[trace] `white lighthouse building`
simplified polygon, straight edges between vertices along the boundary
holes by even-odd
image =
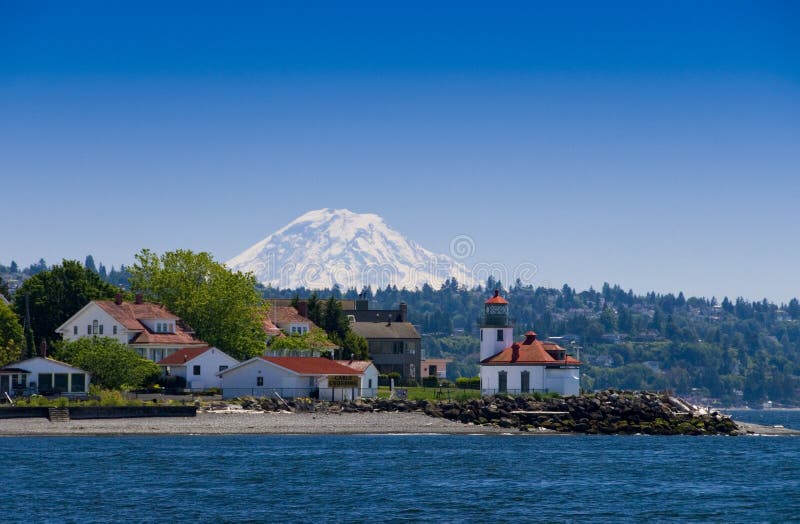
[[[508,315],[508,302],[495,290],[494,296],[486,301],[483,321],[481,323],[480,368],[481,390],[484,395],[502,393],[521,394],[537,392],[553,392],[565,396],[580,394],[580,362],[567,354],[565,349],[555,343],[537,340],[537,334],[532,331],[525,333],[525,339],[518,343],[513,340],[513,325]]]

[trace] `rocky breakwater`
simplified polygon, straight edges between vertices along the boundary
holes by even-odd
[[[677,398],[666,395],[644,392],[609,391],[575,397],[537,399],[532,397],[518,396],[496,396],[462,402],[443,402],[438,405],[438,411],[429,408],[425,411],[435,416],[440,413],[442,417],[467,423],[490,424],[527,431],[549,431],[567,433],[602,434],[704,435],[713,434],[736,434],[737,425],[728,417],[718,413],[696,408]]]
[[[489,425],[529,432],[550,432],[596,434],[708,435],[712,434],[737,434],[738,427],[728,416],[694,407],[678,398],[664,394],[608,390],[603,392],[573,397],[542,398],[533,396],[512,396],[502,395],[462,401],[448,401],[369,399],[340,402],[329,402],[307,399],[283,400],[272,398],[242,397],[239,401],[243,408],[267,411],[317,412],[331,413],[344,412],[399,412],[420,411],[430,416],[468,424]]]

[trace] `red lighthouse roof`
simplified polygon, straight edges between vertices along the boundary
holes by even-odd
[[[489,299],[484,303],[486,304],[508,304],[508,303],[504,298],[499,295],[499,290],[495,288],[494,292],[494,296]]]

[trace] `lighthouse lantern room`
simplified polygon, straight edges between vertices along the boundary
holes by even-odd
[[[513,325],[508,315],[508,301],[499,295],[499,290],[495,289],[493,297],[489,298],[485,303],[484,312],[484,317],[480,329],[481,336],[480,353],[480,360],[482,361],[499,353],[513,342]]]

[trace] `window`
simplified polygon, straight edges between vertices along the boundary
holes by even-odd
[[[38,373],[38,391],[46,393],[51,391],[53,386],[52,385],[52,373]]]
[[[196,376],[201,374],[201,366],[199,365],[194,365],[193,368],[193,375],[195,375]]]
[[[372,378],[368,379],[368,387],[370,390],[373,386],[372,385],[372,379],[370,379]]]
[[[54,373],[54,380],[53,389],[59,393],[64,392],[69,392],[69,373]]]
[[[502,329],[498,329],[497,332],[497,341],[503,341],[504,339],[504,334]]]
[[[117,333],[117,326],[115,325],[113,326],[112,327],[112,332],[115,336]]]
[[[78,326],[76,325],[74,326],[73,327],[73,335],[77,335],[78,333]]]
[[[91,324],[88,324],[87,327],[87,335],[91,335],[92,333],[92,328]]]
[[[263,377],[259,376],[260,377],[257,377],[256,385],[260,387],[261,386],[263,386]]]
[[[102,335],[103,335],[104,331],[104,325],[99,325],[99,334]]]
[[[226,365],[220,365],[218,371],[221,372],[229,368],[228,367],[227,365]]]
[[[174,325],[173,323],[169,323],[168,328],[168,332],[172,333],[174,330]]]
[[[12,388],[22,388],[26,387],[27,375],[25,374],[12,374]]]
[[[507,392],[507,371],[500,371],[498,374],[498,392],[503,393]]]
[[[85,392],[85,374],[79,373],[72,373],[71,376],[71,392],[76,393],[81,393]]]
[[[404,353],[403,342],[401,341],[397,341],[393,343],[393,353],[396,354],[402,354]]]
[[[530,371],[521,371],[521,393],[530,393]]]
[[[92,334],[98,334],[98,321],[96,320],[94,320],[92,324]]]

